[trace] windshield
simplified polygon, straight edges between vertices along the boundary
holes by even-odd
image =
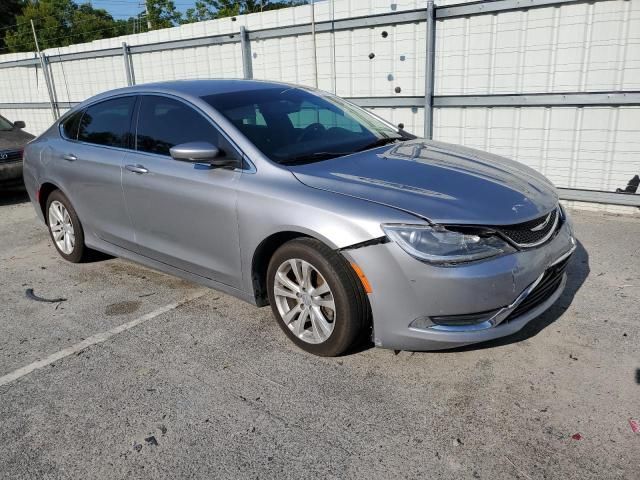
[[[0,130],[13,130],[13,124],[6,119],[4,117],[0,116]]]
[[[230,121],[271,160],[283,164],[306,163],[340,156],[392,142],[405,138],[390,126],[358,107],[354,106],[335,96],[293,87],[274,87],[205,96],[201,97]]]

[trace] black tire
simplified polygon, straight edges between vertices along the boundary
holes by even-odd
[[[89,252],[84,243],[84,232],[80,221],[75,210],[66,196],[59,190],[55,190],[47,197],[46,208],[44,214],[45,220],[54,246],[60,255],[66,260],[73,263],[79,263],[85,260]],[[51,205],[55,200],[62,204],[69,214],[73,228],[75,239],[73,249],[70,254],[65,254],[58,246],[55,240],[50,223],[49,214],[49,210]]]
[[[371,316],[369,303],[365,292],[359,279],[345,258],[318,240],[310,238],[298,238],[290,241],[281,246],[272,256],[267,272],[268,294],[273,313],[280,327],[297,346],[310,353],[321,356],[338,356],[347,352],[370,335]],[[276,272],[281,264],[291,259],[301,259],[311,264],[324,278],[330,287],[335,305],[335,314],[333,330],[327,339],[320,343],[308,343],[296,336],[285,323],[277,308],[274,290]]]

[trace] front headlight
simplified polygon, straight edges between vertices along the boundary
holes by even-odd
[[[466,233],[449,230],[443,227],[434,227],[423,225],[383,224],[381,226],[386,235],[410,255],[420,260],[437,264],[453,264],[473,261],[516,251],[508,243],[494,235],[480,233]]]

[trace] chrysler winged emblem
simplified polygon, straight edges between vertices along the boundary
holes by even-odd
[[[536,226],[530,229],[533,232],[541,231],[542,230],[546,227],[549,222],[550,219],[553,212],[549,213],[543,222]]]

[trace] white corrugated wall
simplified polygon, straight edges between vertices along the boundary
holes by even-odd
[[[435,95],[475,95],[640,90],[640,0],[608,0],[440,20],[436,22]],[[434,112],[434,139],[459,143],[512,157],[544,173],[560,187],[613,191],[624,186],[633,175],[640,173],[640,107],[490,107],[436,108]],[[348,97],[424,96],[426,26],[424,22],[360,28],[316,35],[318,87]],[[239,42],[131,55],[137,83],[186,78],[242,78],[242,56]],[[238,36],[241,24],[249,30],[310,23],[311,9],[309,5],[199,23],[45,51],[51,57],[65,53],[120,47],[123,41],[136,45],[222,34]],[[285,81],[308,85],[314,85],[311,34],[251,41],[253,78]],[[50,64],[59,101],[77,102],[100,92],[126,85],[122,56],[117,56]],[[424,8],[427,0],[336,0],[316,2],[316,22]],[[0,103],[48,102],[48,95],[40,67],[0,68]],[[423,130],[424,112],[423,108],[373,108],[378,114],[420,135]],[[24,119],[35,134],[41,132],[52,120],[49,109],[15,109],[2,111],[10,119]],[[0,56],[0,62],[34,56],[30,53]],[[437,5],[449,5],[463,2],[440,0]]]

